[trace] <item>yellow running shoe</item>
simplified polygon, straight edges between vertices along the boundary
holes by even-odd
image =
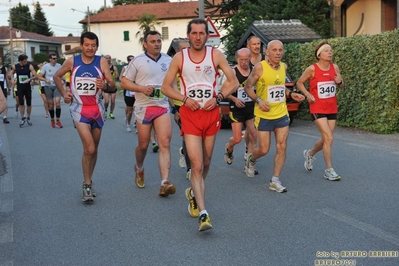
[[[159,196],[163,197],[167,197],[170,194],[174,194],[176,190],[175,186],[168,181],[167,181],[162,185],[161,185],[160,189]]]
[[[199,231],[205,231],[209,229],[212,229],[212,226],[209,215],[207,214],[202,214],[199,219]]]
[[[186,189],[185,193],[186,197],[189,201],[188,210],[189,214],[193,217],[198,217],[199,215],[199,210],[196,202],[195,197],[191,196],[191,187],[190,187]]]
[[[137,167],[135,164],[134,168],[135,174],[136,172],[135,180],[135,184],[140,188],[144,188],[145,186],[144,169],[141,171],[139,171],[138,172]]]

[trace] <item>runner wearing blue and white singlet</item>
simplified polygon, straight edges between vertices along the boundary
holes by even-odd
[[[102,91],[95,86],[95,82],[97,75],[103,80],[103,75],[100,64],[101,57],[96,55],[92,63],[88,64],[83,63],[80,54],[74,57],[73,69],[71,73],[70,90],[73,96],[73,100],[70,106],[71,115],[74,121],[82,122],[91,124],[95,121],[97,127],[102,128],[104,121],[103,115],[104,111],[104,106],[102,100]]]
[[[93,198],[97,195],[93,189],[92,184],[92,178],[98,155],[98,148],[101,137],[102,129],[104,122],[103,118],[104,108],[102,101],[101,91],[109,90],[115,90],[115,83],[108,67],[106,59],[96,55],[98,49],[99,41],[97,35],[92,32],[84,32],[80,38],[80,44],[81,54],[67,59],[53,77],[56,85],[66,103],[70,103],[70,110],[74,125],[77,131],[83,145],[82,166],[83,174],[82,197],[82,202],[93,202]],[[61,78],[70,71],[70,90],[66,91]]]

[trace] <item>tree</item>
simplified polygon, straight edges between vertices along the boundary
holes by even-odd
[[[221,40],[225,46],[226,54],[230,57],[234,57],[235,52],[237,49],[237,44],[245,32],[255,20],[269,19],[266,15],[267,6],[266,8],[267,2],[262,2],[256,5],[249,2],[247,2],[242,5],[241,11],[240,9],[235,15],[231,17],[230,21],[230,25],[227,29],[227,33]]]
[[[48,21],[47,20],[45,14],[44,14],[39,2],[36,3],[35,11],[33,19],[34,25],[34,32],[47,36],[53,36],[54,34],[49,27]]]
[[[115,6],[119,5],[136,4],[153,3],[170,2],[169,0],[112,0],[113,5]]]
[[[26,31],[30,32],[34,29],[32,21],[33,20],[28,6],[26,5],[22,5],[19,2],[18,6],[15,7],[11,9],[11,16],[13,28],[17,28],[17,29]]]
[[[326,0],[311,0],[307,1],[299,0],[224,0],[215,4],[215,0],[205,0],[204,4],[205,10],[211,14],[213,18],[217,17],[215,22],[219,22],[222,30],[227,30],[228,34],[222,39],[223,44],[227,47],[227,51],[228,55],[233,55],[237,47],[234,47],[251,24],[256,20],[265,19],[269,20],[294,19],[299,19],[303,23],[320,35],[325,38],[332,37],[332,21],[330,18],[330,8]]]
[[[155,15],[154,14],[144,13],[142,15],[138,17],[139,30],[136,34],[136,37],[138,37],[139,35],[143,35],[139,38],[139,43],[142,44],[143,44],[144,40],[144,35],[150,31],[152,30],[156,30],[156,26],[162,24],[162,22],[159,22]]]

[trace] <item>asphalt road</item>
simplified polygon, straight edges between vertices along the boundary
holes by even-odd
[[[318,133],[312,122],[296,120],[290,130],[286,163],[280,179],[289,192],[281,194],[269,191],[267,185],[272,173],[274,148],[255,165],[261,174],[250,180],[243,172],[243,142],[236,147],[234,164],[228,166],[223,159],[224,146],[231,134],[231,130],[221,130],[218,135],[210,172],[206,184],[206,205],[212,219],[213,229],[199,233],[197,220],[189,216],[184,191],[190,184],[185,178],[185,170],[178,166],[178,151],[181,141],[175,124],[171,147],[173,160],[169,178],[177,187],[177,193],[166,198],[158,197],[160,181],[156,154],[149,150],[145,163],[146,177],[146,189],[138,189],[133,183],[134,149],[137,143],[136,134],[124,131],[124,103],[120,94],[117,99],[116,119],[106,121],[100,145],[94,180],[98,195],[93,205],[86,205],[81,203],[81,143],[69,117],[67,105],[63,104],[62,120],[64,129],[51,129],[49,118],[45,118],[39,95],[34,91],[32,127],[19,128],[17,119],[13,117],[13,99],[9,99],[10,125],[0,124],[0,135],[3,145],[0,151],[6,160],[7,172],[0,180],[0,265],[239,265],[334,265],[329,263],[347,263],[342,265],[399,265],[398,190],[399,135],[378,135],[351,129],[337,128],[333,151],[333,167],[343,178],[338,183],[323,180],[324,162],[321,154],[317,154],[313,172],[305,172],[302,151],[311,147],[318,138]]]

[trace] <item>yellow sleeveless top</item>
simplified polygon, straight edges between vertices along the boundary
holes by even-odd
[[[180,93],[181,91],[181,83],[180,76],[178,73],[176,76],[177,86],[178,89]],[[181,101],[174,99],[173,98],[173,102],[175,106],[180,106],[182,105]]]
[[[262,118],[271,120],[278,119],[288,114],[286,103],[285,94],[285,87],[286,73],[284,63],[280,62],[280,68],[277,70],[273,69],[264,59],[261,63],[263,70],[262,76],[258,80],[256,84],[256,92],[257,96],[268,103],[270,108],[268,112],[265,112],[260,109],[257,103],[255,104],[254,111],[254,116]]]

